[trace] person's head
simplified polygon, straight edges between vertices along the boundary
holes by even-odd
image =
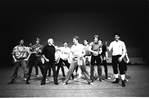
[[[104,45],[105,43],[106,47],[108,45],[108,41],[105,41]]]
[[[36,38],[36,44],[39,44],[40,43],[40,39],[38,38]]]
[[[86,45],[88,44],[88,40],[84,40],[83,44],[84,42],[84,45]]]
[[[101,45],[103,42],[103,41],[100,37],[98,41]]]
[[[76,44],[79,42],[79,37],[78,36],[74,36],[73,39],[73,43]]]
[[[24,40],[22,38],[19,43],[21,45],[25,44],[24,43]]]
[[[47,45],[51,45],[55,43],[54,42],[52,38],[49,38],[47,42],[49,44]]]
[[[63,46],[66,47],[68,46],[68,42],[63,42]]]
[[[94,35],[94,39],[93,37],[94,41],[94,42],[98,42],[99,38],[99,36],[98,35]]]
[[[120,34],[118,33],[114,33],[114,38],[117,42],[120,38]]]
[[[30,48],[32,45],[32,43],[30,41],[29,44]]]

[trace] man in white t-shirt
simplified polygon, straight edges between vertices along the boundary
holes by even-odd
[[[84,53],[84,46],[83,45],[79,43],[79,37],[78,36],[74,36],[73,39],[74,45],[72,45],[71,50],[71,58],[72,58],[71,62],[70,67],[65,80],[64,81],[63,85],[66,85],[68,82],[70,77],[73,73],[73,72],[77,66],[79,66],[86,79],[88,83],[89,84],[93,84],[90,79],[85,67],[83,58],[85,54]]]
[[[62,64],[64,63],[66,67],[67,65],[68,70],[70,66],[69,59],[71,51],[71,50],[68,46],[68,42],[63,42],[63,47],[60,47],[58,48],[60,51],[61,52],[59,61],[57,65],[58,65],[57,71],[57,75],[59,75],[59,69],[61,68],[63,75],[64,76],[65,76],[65,72],[63,67]],[[72,77],[73,78],[74,78],[73,74]]]
[[[124,42],[118,39],[120,39],[120,34],[116,33],[114,35],[114,39],[116,39],[112,42],[111,42],[108,48],[110,52],[112,49],[112,64],[114,75],[114,76],[116,80],[113,82],[111,83],[119,83],[118,74],[118,68],[119,66],[119,71],[121,76],[122,82],[122,87],[125,87],[125,71],[124,73],[125,69],[125,66],[123,66],[123,59],[126,53],[126,47]]]

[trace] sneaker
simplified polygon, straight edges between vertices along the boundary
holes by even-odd
[[[28,80],[26,80],[26,84],[30,84]]]
[[[14,82],[13,78],[8,84],[13,84]]]
[[[116,80],[113,82],[111,83],[119,83],[119,79],[117,77]]]
[[[126,81],[128,82],[128,79],[123,80]]]
[[[38,75],[36,75],[36,77],[41,77]]]
[[[76,78],[72,79],[75,81],[78,79]]]
[[[110,79],[112,78],[108,77],[105,79],[112,80]]]
[[[89,85],[93,85],[93,83],[91,82],[88,83]]]
[[[58,85],[58,82],[55,82],[57,83],[53,83],[56,85]]]
[[[68,83],[64,83],[61,85],[66,85]]]

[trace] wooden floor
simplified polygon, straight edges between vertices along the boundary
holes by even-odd
[[[62,85],[64,79],[65,79],[61,74],[61,72],[60,71],[59,80],[59,85],[54,85],[52,77],[49,77],[47,83],[46,81],[46,85],[40,85],[41,81],[41,77],[37,78],[35,75],[35,71],[33,68],[32,78],[31,76],[30,84],[28,85],[25,84],[25,82],[21,76],[23,74],[22,72],[22,68],[19,69],[18,77],[15,83],[10,85],[7,84],[11,79],[13,69],[12,67],[4,68],[0,70],[0,97],[149,97],[149,66],[143,65],[129,65],[128,67],[128,71],[126,77],[129,81],[126,83],[126,87],[122,87],[120,81],[119,84],[114,84],[110,83],[113,81],[112,75],[112,67],[110,66],[108,66],[108,73],[109,75],[112,79],[110,80],[104,80],[104,82],[100,82],[96,80],[95,80],[93,85],[88,85],[86,80],[82,78],[77,80],[78,81],[70,80],[68,85]],[[65,71],[67,74],[67,69],[65,66]],[[88,72],[90,69],[88,66],[87,68]],[[103,72],[104,70],[104,68],[102,66]],[[104,77],[104,72],[103,73],[103,79]]]

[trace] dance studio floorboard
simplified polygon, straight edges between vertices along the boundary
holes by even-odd
[[[119,84],[114,84],[110,83],[113,81],[112,70],[112,66],[108,66],[108,73],[109,75],[112,79],[108,80],[104,80],[103,82],[100,82],[96,80],[94,81],[93,85],[88,85],[86,80],[83,77],[75,81],[70,79],[68,85],[62,85],[64,78],[61,73],[61,69],[60,71],[59,78],[59,85],[54,85],[52,77],[48,77],[48,80],[46,81],[46,85],[40,85],[41,79],[41,77],[37,78],[35,75],[35,70],[33,69],[32,75],[29,86],[25,84],[25,80],[20,76],[24,73],[22,73],[22,68],[19,69],[18,76],[14,84],[8,85],[7,83],[11,80],[12,72],[13,68],[11,67],[4,68],[0,70],[0,97],[149,97],[149,66],[143,65],[129,65],[128,67],[128,71],[126,77],[129,81],[126,83],[126,87],[122,87],[121,85],[121,81],[120,80]],[[66,74],[68,70],[65,66],[64,66]],[[102,66],[103,74],[103,79],[104,77],[104,69]],[[89,67],[87,67],[88,72],[89,71]]]

